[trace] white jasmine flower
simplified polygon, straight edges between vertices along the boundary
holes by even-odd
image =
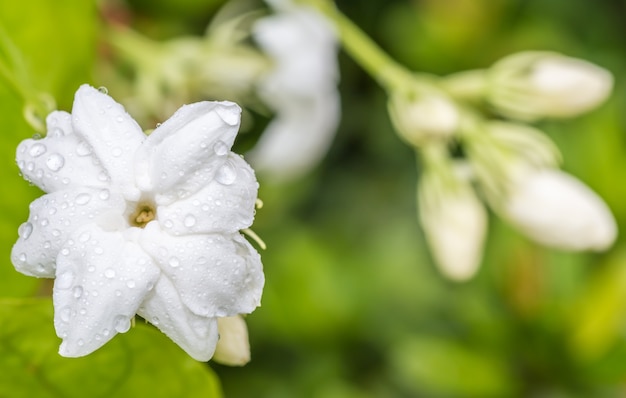
[[[238,316],[218,318],[218,329],[220,337],[214,355],[213,360],[222,364],[232,366],[242,366],[250,361],[250,348],[246,323],[242,316]]]
[[[576,178],[559,170],[547,169],[531,170],[527,169],[515,176],[511,182],[511,188],[502,204],[502,214],[518,229],[532,239],[542,244],[565,250],[605,250],[614,242],[617,232],[616,223],[609,209],[599,196]]]
[[[497,110],[510,117],[531,121],[545,117],[570,117],[579,115],[598,106],[610,95],[614,79],[608,70],[586,61],[550,52],[522,52],[502,59],[489,70],[488,98]]]
[[[52,112],[47,118],[48,134],[43,140],[24,140],[17,149],[18,165],[24,177],[48,193],[30,204],[30,219],[19,227],[19,238],[12,251],[12,261],[19,272],[37,277],[56,278],[53,291],[55,329],[62,342],[59,353],[70,358],[86,355],[102,346],[116,334],[128,331],[133,317],[138,314],[157,327],[196,359],[204,361],[212,357],[218,337],[217,318],[252,312],[259,304],[264,280],[259,254],[238,232],[252,224],[258,185],[253,171],[243,159],[230,151],[239,127],[241,109],[232,102],[201,102],[184,106],[147,136],[121,106],[108,96],[85,84],[77,91],[71,115],[61,111]]]
[[[316,165],[326,153],[334,137],[340,117],[340,98],[336,87],[338,75],[336,35],[331,25],[321,16],[311,9],[284,2],[273,2],[279,13],[261,19],[254,24],[253,31],[254,37],[261,47],[274,61],[274,69],[264,77],[259,86],[259,95],[268,106],[277,113],[248,157],[257,170],[276,180],[289,180],[303,175]]]
[[[444,275],[454,280],[462,281],[471,278],[477,271],[481,262],[484,242],[487,230],[487,214],[483,205],[468,182],[461,179],[455,180],[453,186],[447,186],[432,173],[427,172],[420,181],[418,194],[421,223],[435,261]]]

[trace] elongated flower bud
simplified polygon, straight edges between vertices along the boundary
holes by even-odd
[[[496,110],[506,116],[518,119],[531,121],[546,117],[573,117],[586,112],[598,106],[609,96],[613,83],[613,76],[605,69],[586,61],[550,52],[522,52],[505,58],[496,63],[488,72],[487,99]]]
[[[214,355],[213,360],[224,365],[235,366],[242,366],[246,364],[250,361],[250,348],[246,323],[242,316],[238,315],[237,316],[218,318],[217,322],[220,339],[218,341]]]
[[[530,238],[542,244],[560,249],[573,251],[588,250],[602,251],[606,249],[614,242],[617,232],[616,223],[608,207],[597,194],[573,176],[558,170],[544,169],[540,170],[527,170],[516,177],[512,183],[512,187],[502,209],[506,218],[516,227]]]

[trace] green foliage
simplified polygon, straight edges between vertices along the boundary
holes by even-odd
[[[0,303],[0,388],[0,397],[14,398],[41,397],[136,397],[143,396],[168,398],[173,397],[221,397],[218,379],[210,369],[191,358],[154,327],[140,322],[126,334],[117,336],[102,349],[86,357],[78,358],[63,358],[57,354],[59,340],[54,334],[52,314],[52,302],[48,299],[34,299],[30,300],[2,299]]]

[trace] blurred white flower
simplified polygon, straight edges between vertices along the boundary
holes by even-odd
[[[555,169],[525,169],[512,178],[509,192],[503,201],[501,210],[505,218],[530,238],[541,244],[565,250],[577,251],[582,250],[604,250],[611,246],[617,235],[616,223],[608,207],[597,194],[573,176]]]
[[[507,116],[530,121],[546,117],[572,117],[588,111],[598,106],[609,96],[613,85],[613,78],[609,71],[586,61],[550,52],[523,52],[506,57],[495,64],[488,72],[487,97],[491,104],[500,112]]]
[[[487,214],[483,205],[468,182],[459,179],[455,181],[454,185],[446,187],[443,181],[438,181],[434,175],[427,172],[420,181],[418,194],[421,223],[434,258],[442,273],[452,279],[461,281],[471,278],[477,271],[481,262],[483,246],[487,228]]]
[[[213,360],[224,365],[235,366],[242,366],[250,361],[250,348],[246,323],[242,316],[238,316],[218,318],[218,329],[220,337],[214,355]]]
[[[247,157],[256,170],[275,180],[282,181],[298,178],[317,165],[326,153],[334,137],[340,118],[340,100],[337,88],[338,75],[336,34],[330,23],[312,9],[296,6],[286,1],[272,2],[277,9],[276,14],[261,19],[253,26],[253,35],[260,46],[274,61],[274,67],[259,84],[259,96],[276,114],[254,148]]]
[[[139,314],[162,331],[196,359],[204,361],[212,357],[218,337],[217,318],[252,312],[259,304],[264,280],[259,254],[238,232],[252,224],[258,185],[253,171],[243,159],[230,151],[239,127],[241,109],[233,102],[201,102],[184,106],[147,136],[121,106],[108,96],[85,84],[77,91],[71,115],[61,111],[52,112],[47,118],[48,134],[43,140],[24,140],[17,149],[18,166],[25,177],[48,193],[30,204],[30,219],[19,227],[19,238],[12,251],[12,261],[19,272],[38,277],[56,278],[53,293],[55,330],[62,340],[60,355],[71,357],[87,355],[103,345],[118,333],[128,332],[134,314]]]
[[[397,131],[406,141],[415,146],[419,146],[432,139],[447,139],[452,137],[459,127],[460,115],[455,105],[446,96],[435,94],[428,94],[420,95],[415,98],[408,98],[404,93],[396,93],[390,97],[389,108],[391,119]]]

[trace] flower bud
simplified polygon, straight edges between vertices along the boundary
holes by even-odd
[[[616,223],[608,207],[598,195],[576,178],[559,170],[551,169],[542,169],[538,170],[524,169],[512,179],[510,189],[501,209],[504,215],[513,225],[530,238],[544,245],[571,251],[591,250],[600,251],[607,249],[614,242],[617,232]]]
[[[250,361],[250,348],[246,323],[242,316],[238,315],[236,316],[217,318],[218,326],[219,338],[213,358],[217,362],[225,365],[234,366],[242,366],[246,364]]]
[[[451,101],[442,95],[437,94],[417,95],[408,95],[404,93],[396,93],[390,97],[388,108],[392,123],[402,138],[410,144],[416,147],[423,145],[425,141],[451,137],[456,131],[459,124],[459,114],[457,109]]]
[[[613,77],[607,70],[586,61],[550,52],[523,52],[506,57],[495,64],[488,72],[487,99],[494,108],[503,115],[517,119],[531,121],[546,117],[573,117],[589,111],[603,102],[609,96],[613,83]]]
[[[484,207],[469,184],[463,181],[459,181],[454,186],[447,189],[436,186],[440,183],[434,180],[435,176],[425,175],[421,180],[419,190],[421,223],[433,256],[442,273],[451,279],[460,281],[469,279],[476,273],[482,258],[482,250],[487,228],[487,217]]]

